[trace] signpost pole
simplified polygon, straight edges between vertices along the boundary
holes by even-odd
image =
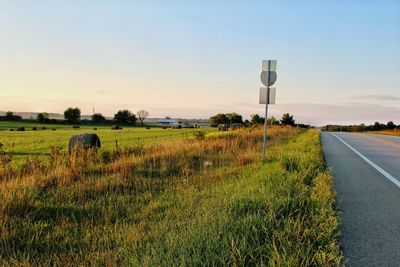
[[[267,144],[267,128],[268,112],[269,94],[269,86],[270,76],[270,72],[268,71],[267,79],[266,100],[265,111],[264,130],[263,149],[262,161],[265,161],[266,148]],[[268,62],[268,70],[270,70],[270,62]]]
[[[275,104],[275,88],[272,88],[273,93],[271,93],[270,86],[274,84],[277,78],[276,73],[276,60],[263,60],[262,69],[261,76],[260,74],[261,81],[265,88],[260,88],[260,101],[259,99],[260,104],[265,104],[264,132],[263,145],[262,157],[262,161],[266,161],[267,138],[267,133],[268,111],[268,104]]]
[[[264,137],[263,146],[262,161],[265,161],[266,148],[267,138],[267,120],[268,108],[268,104],[266,104],[265,107],[265,112],[264,129]],[[267,87],[267,97],[269,93],[269,90]]]

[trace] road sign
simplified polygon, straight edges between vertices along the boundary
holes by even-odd
[[[267,88],[269,89],[268,91],[266,87],[261,87],[260,90],[259,100],[259,104],[275,104],[276,92],[276,88]],[[267,91],[269,92],[267,95]]]
[[[263,60],[262,63],[262,71],[276,71],[277,64],[277,60]]]
[[[264,136],[263,151],[262,158],[265,162],[265,157],[267,138],[267,128],[268,104],[275,104],[276,90],[277,89],[269,87],[276,82],[277,76],[276,72],[277,60],[262,60],[262,71],[260,77],[262,84],[267,87],[260,87],[260,95],[259,104],[265,104],[265,111],[264,132]]]
[[[266,86],[270,86],[274,84],[275,83],[277,79],[277,75],[275,71],[262,71],[260,77],[262,84]],[[267,85],[268,82],[267,82],[269,79],[269,84]]]

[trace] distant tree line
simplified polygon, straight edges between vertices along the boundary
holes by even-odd
[[[5,116],[0,116],[0,121],[21,121],[22,119],[22,117],[18,115],[14,115],[13,112],[9,111],[7,112],[6,112]]]
[[[123,110],[119,110],[114,116],[112,121],[121,124],[128,124],[135,125],[138,119],[139,119],[141,125],[143,125],[145,119],[149,116],[149,112],[145,110],[141,110],[134,114],[129,110],[125,109]],[[80,122],[81,112],[79,108],[68,108],[64,113],[64,118],[66,122],[72,124],[76,124]],[[93,123],[102,123],[107,122],[107,118],[100,113],[94,113],[91,118]]]
[[[225,124],[229,125],[235,123],[239,123],[245,126],[260,125],[264,125],[265,118],[260,116],[257,114],[253,114],[250,116],[250,120],[243,120],[242,116],[236,113],[218,113],[210,118],[211,126],[216,127],[221,124]],[[310,125],[302,124],[296,124],[292,114],[286,113],[282,115],[281,120],[278,120],[273,116],[267,119],[267,125],[284,125],[303,128],[310,128]]]
[[[99,124],[102,123],[109,123],[128,124],[135,125],[138,120],[142,126],[144,124],[144,120],[149,117],[149,112],[145,110],[141,110],[134,114],[129,110],[123,109],[125,110],[119,110],[114,116],[112,120],[107,120],[105,116],[100,113],[94,113],[91,117],[91,123]],[[64,121],[60,121],[55,119],[50,119],[49,113],[45,112],[38,113],[36,117],[36,121],[40,123],[56,123],[79,124],[81,121],[81,110],[77,107],[68,107],[64,112]],[[18,115],[14,115],[13,112],[9,111],[4,116],[0,116],[0,121],[21,121],[22,117]],[[33,118],[30,120],[34,120]]]
[[[321,128],[322,131],[334,131],[353,132],[359,132],[372,131],[389,130],[393,130],[397,128],[400,128],[400,125],[397,125],[390,121],[385,124],[384,124],[377,122],[371,125],[360,124],[358,125],[327,125]]]

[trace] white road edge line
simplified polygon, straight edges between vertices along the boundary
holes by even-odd
[[[400,188],[400,181],[387,172],[383,169],[374,163],[351,146],[346,142],[335,134],[334,133],[330,133],[334,136],[340,141],[348,147],[365,161],[371,166],[393,183],[398,187]]]

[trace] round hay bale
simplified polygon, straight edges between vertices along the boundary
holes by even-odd
[[[47,128],[43,126],[44,127],[41,127],[42,130],[46,130]]]
[[[14,131],[14,129],[12,128],[10,128],[9,131]]]
[[[19,127],[18,126],[17,131],[25,131],[25,127]]]
[[[73,125],[72,128],[75,129],[79,129],[81,127],[78,125]]]
[[[101,146],[100,138],[96,134],[90,133],[83,133],[85,134],[74,135],[70,138],[68,146],[68,150],[70,153],[72,149],[79,148],[86,149],[84,150],[91,149],[99,149]]]
[[[111,130],[123,130],[121,129],[123,128],[118,125],[112,125]]]
[[[97,129],[98,128],[94,128],[92,129],[96,131]]]
[[[52,131],[56,131],[56,128],[53,128]]]
[[[33,126],[32,131],[37,131],[37,127],[34,127]]]

